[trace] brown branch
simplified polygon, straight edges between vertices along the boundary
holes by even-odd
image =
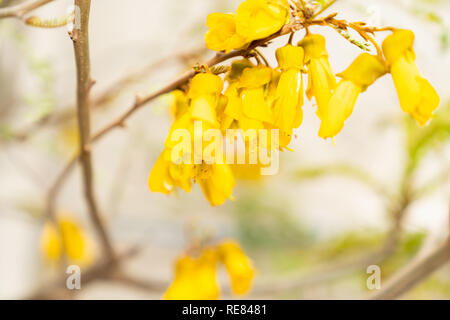
[[[90,144],[90,112],[89,99],[90,91],[94,82],[91,78],[90,71],[89,32],[90,0],[75,0],[75,6],[80,8],[80,29],[75,28],[72,35],[75,55],[77,75],[77,102],[78,124],[80,138],[79,141],[79,151],[80,149],[79,159],[81,164],[83,179],[85,197],[90,215],[103,246],[104,253],[109,259],[113,259],[114,255],[114,251],[108,234],[102,220],[94,193],[93,180],[93,174]],[[68,166],[69,170],[73,166]]]
[[[86,270],[81,270],[81,284],[83,289],[87,285],[99,280],[105,279],[106,280],[110,279],[114,273],[118,271],[119,262],[127,260],[136,256],[140,252],[141,248],[139,247],[133,247],[120,253],[113,259],[108,258],[102,259],[90,267]],[[73,291],[66,289],[66,281],[67,277],[66,275],[59,278],[52,283],[43,285],[26,299],[32,300],[55,299],[60,299],[65,297],[69,298],[73,298],[73,295],[77,293],[77,291]]]
[[[434,250],[422,258],[413,261],[389,281],[381,290],[369,298],[373,300],[389,300],[398,298],[408,291],[413,288],[426,278],[449,262],[450,262],[450,236],[446,241]]]
[[[24,16],[28,13],[40,7],[45,5],[50,2],[55,1],[53,0],[30,0],[13,6],[12,6],[0,9],[0,18],[15,18],[23,20]]]

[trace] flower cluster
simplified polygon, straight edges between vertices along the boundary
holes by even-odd
[[[416,65],[413,47],[414,35],[412,31],[389,28],[378,29],[361,23],[352,23],[335,19],[336,13],[320,20],[302,10],[300,5],[291,8],[287,0],[247,0],[240,5],[236,14],[213,13],[208,18],[207,24],[210,28],[205,37],[206,43],[210,49],[227,52],[235,49],[242,58],[233,61],[223,77],[215,74],[206,66],[192,78],[188,89],[174,91],[175,102],[172,108],[175,120],[165,144],[165,148],[150,174],[149,183],[150,190],[155,192],[170,193],[177,187],[189,192],[191,188],[191,180],[199,183],[206,197],[212,205],[220,205],[231,196],[235,182],[232,169],[224,159],[222,150],[226,148],[226,140],[207,133],[208,129],[214,128],[223,132],[233,129],[243,130],[242,139],[246,147],[257,146],[245,151],[247,158],[252,158],[263,149],[269,154],[288,149],[295,129],[301,127],[303,116],[304,93],[310,101],[314,99],[321,125],[318,134],[322,139],[333,138],[343,129],[345,122],[351,115],[359,96],[378,79],[386,74],[391,73],[399,97],[401,108],[412,116],[421,125],[425,125],[432,117],[439,104],[439,96],[429,82],[422,77]],[[325,39],[322,35],[309,33],[310,25],[327,25],[336,30],[352,28],[376,48],[377,54],[361,53],[343,72],[335,75],[330,64]],[[275,50],[275,55],[279,65],[273,69],[255,46],[267,43],[275,37],[291,32],[288,44]],[[180,149],[176,142],[182,138],[179,131],[182,127],[190,133],[189,144]],[[380,47],[371,35],[378,30],[391,32]],[[306,28],[306,34],[296,45],[292,44],[294,32]],[[201,149],[191,147],[198,139],[202,142],[214,140],[213,147],[202,145]],[[259,158],[253,165],[270,165]],[[267,130],[277,130],[278,136],[267,135]],[[304,92],[304,75],[308,77],[308,85]],[[200,129],[194,130],[199,121]]]
[[[175,279],[165,293],[164,298],[170,300],[214,300],[219,298],[220,290],[217,280],[217,273],[219,263],[224,265],[228,273],[233,293],[240,295],[247,293],[250,289],[255,272],[251,261],[245,254],[236,242],[232,241],[226,241],[222,243],[205,249],[197,256],[187,255],[182,256],[176,261],[175,268]]]

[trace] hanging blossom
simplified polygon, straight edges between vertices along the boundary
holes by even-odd
[[[325,139],[333,139],[341,132],[356,106],[358,98],[378,79],[388,73],[392,75],[402,109],[423,125],[429,122],[439,104],[439,97],[435,89],[420,73],[415,62],[414,35],[410,30],[370,27],[362,22],[350,22],[336,19],[336,13],[319,19],[313,11],[303,10],[301,5],[289,6],[288,0],[249,0],[242,2],[235,13],[211,13],[207,19],[208,31],[204,37],[208,48],[226,53],[238,49],[231,57],[243,56],[232,61],[229,67],[222,66],[223,78],[205,66],[196,67],[197,73],[188,85],[173,92],[174,102],[171,109],[174,120],[164,147],[150,174],[149,187],[151,191],[170,194],[180,189],[190,193],[193,183],[199,184],[207,200],[214,206],[221,205],[228,199],[233,199],[232,193],[235,185],[235,176],[242,177],[242,170],[253,173],[275,165],[279,151],[290,150],[289,145],[303,121],[304,95],[317,106],[316,114],[320,121],[319,136]],[[346,70],[336,75],[331,66],[325,36],[309,32],[309,26],[329,26],[341,34],[353,28],[366,41],[372,43],[377,55],[366,52],[359,55]],[[270,39],[291,32],[288,43],[276,49],[275,57],[279,65],[275,68],[270,66],[267,59],[256,47],[269,45]],[[229,143],[235,138],[222,137],[231,130],[240,130],[240,137],[244,151]],[[390,32],[380,47],[372,36],[376,32]],[[307,31],[297,45],[292,45],[295,32],[303,28]],[[223,136],[208,137],[208,129],[217,129]],[[368,47],[353,39],[347,40],[365,51]],[[228,152],[229,148],[236,152],[231,158],[234,162],[229,163]],[[178,132],[183,128],[190,136],[185,139]],[[187,147],[180,148],[180,140],[188,140]],[[305,93],[303,83],[305,74],[308,82]],[[201,148],[192,147],[199,141],[203,143]],[[215,148],[211,151],[211,139]]]
[[[251,261],[236,242],[231,240],[227,240],[219,244],[205,248],[195,255],[193,254],[184,254],[178,258],[175,264],[174,277],[173,281],[165,293],[164,298],[168,300],[215,300],[219,298],[220,294],[220,289],[217,277],[218,269],[220,265],[224,266],[228,274],[232,292],[237,295],[245,295],[251,288],[252,282],[255,274],[255,270]]]

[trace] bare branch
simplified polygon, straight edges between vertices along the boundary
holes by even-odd
[[[105,255],[112,260],[114,256],[114,251],[108,234],[102,220],[94,193],[93,180],[93,174],[90,144],[90,114],[89,97],[92,86],[95,82],[91,79],[90,70],[89,33],[90,0],[75,0],[75,6],[80,7],[80,28],[75,28],[72,36],[76,61],[77,79],[77,101],[78,123],[80,137],[79,142],[79,148],[80,152],[79,157],[82,169],[84,189],[85,197],[91,218],[100,237]],[[69,170],[73,166],[69,165]]]
[[[444,243],[424,257],[413,261],[389,281],[382,290],[373,295],[370,299],[375,300],[386,300],[399,298],[402,295],[417,285],[433,273],[450,261],[450,236]]]
[[[23,17],[28,13],[32,11],[53,1],[55,0],[30,0],[13,6],[12,6],[0,9],[0,19],[3,18],[17,18],[23,20]]]

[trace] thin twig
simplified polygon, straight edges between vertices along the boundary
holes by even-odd
[[[40,7],[45,5],[50,2],[55,1],[53,0],[31,0],[12,6],[0,9],[0,19],[3,18],[17,18],[23,20],[23,17],[28,13]]]
[[[78,123],[80,137],[79,142],[79,149],[80,151],[79,158],[82,170],[85,197],[91,218],[100,237],[105,255],[111,260],[114,256],[114,252],[110,238],[107,232],[101,217],[94,192],[93,181],[93,174],[90,144],[90,114],[89,97],[91,88],[94,83],[90,74],[89,30],[89,21],[91,0],[75,0],[75,6],[80,7],[80,28],[75,28],[72,36],[76,61],[77,77],[77,101]]]

